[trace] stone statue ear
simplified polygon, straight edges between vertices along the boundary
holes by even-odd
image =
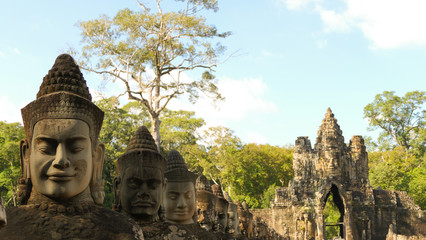
[[[30,177],[30,168],[29,164],[30,154],[30,145],[27,139],[22,139],[20,142],[20,156],[21,174],[22,178],[27,179],[31,178]]]
[[[20,158],[21,172],[21,176],[18,180],[18,184],[17,199],[19,204],[21,205],[25,205],[30,196],[32,188],[30,169],[30,145],[28,139],[24,139],[20,141]]]
[[[93,161],[93,168],[92,179],[90,185],[90,189],[93,200],[94,200],[95,204],[102,205],[104,200],[105,195],[104,190],[104,182],[102,176],[103,166],[104,160],[105,146],[102,142],[98,142],[94,150]]]
[[[165,193],[167,189],[168,179],[164,177],[163,186],[163,195]]]
[[[120,189],[121,179],[118,175],[118,177],[115,177],[113,181],[114,199],[113,210],[118,211],[122,210],[121,209],[120,193]]]

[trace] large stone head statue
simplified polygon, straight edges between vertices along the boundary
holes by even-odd
[[[52,68],[44,78],[36,99],[21,110],[27,139],[22,140],[20,146],[20,152],[22,176],[19,181],[18,197],[21,204],[26,204],[27,200],[35,202],[41,199],[51,199],[55,201],[93,201],[97,204],[102,204],[104,196],[103,188],[102,173],[104,150],[104,145],[97,141],[102,123],[104,114],[92,101],[91,95],[81,72],[71,56],[64,54],[58,56]]]
[[[145,126],[141,126],[136,132],[130,142],[126,151],[117,161],[117,171],[119,176],[114,180],[115,196],[115,209],[124,212],[137,220],[148,223],[158,221],[159,219],[158,213],[166,186],[168,181],[164,179],[164,172],[166,168],[166,161],[157,150],[153,137]]]
[[[223,191],[224,198],[228,201],[229,204],[228,209],[228,220],[226,230],[226,232],[231,234],[236,235],[240,234],[239,221],[238,210],[237,206],[233,201],[232,199],[226,191]]]
[[[218,184],[213,184],[212,187],[213,194],[217,195],[218,200],[216,205],[217,217],[219,228],[218,230],[224,232],[227,226],[228,218],[228,202],[224,197],[223,192],[221,188]]]
[[[163,202],[166,221],[179,224],[189,224],[194,223],[193,216],[194,218],[196,207],[196,194],[195,183],[197,175],[189,171],[183,158],[178,151],[172,150],[167,157],[167,169],[165,173],[165,177],[168,181],[167,188]]]
[[[208,180],[204,175],[200,175],[196,180],[197,200],[197,210],[198,222],[201,227],[209,231],[213,229],[213,228],[216,223],[216,207],[217,197],[213,193],[210,184]]]

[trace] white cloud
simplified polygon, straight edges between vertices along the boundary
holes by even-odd
[[[229,121],[241,121],[248,118],[251,114],[268,113],[273,113],[277,111],[276,104],[265,99],[265,95],[267,91],[267,86],[261,78],[254,78],[238,80],[227,78],[221,78],[217,85],[221,93],[225,98],[225,100],[216,104],[216,106],[213,105],[211,99],[201,97],[194,105],[189,103],[183,99],[176,99],[176,101],[171,101],[168,107],[174,110],[183,109],[193,111],[195,111],[197,115],[205,120],[209,126],[222,125]]]
[[[341,32],[345,32],[350,30],[350,26],[351,18],[346,15],[348,14],[345,13],[341,14],[334,12],[336,11],[324,9],[322,6],[316,6],[315,10],[319,13],[322,20],[325,26],[324,32],[328,32],[337,31]]]
[[[325,6],[325,2],[312,0],[282,0],[290,10],[295,10],[305,6],[309,6],[313,5],[314,10],[319,14],[324,24],[324,32],[346,32],[355,29],[361,30],[365,37],[371,41],[371,47],[377,49],[383,49],[396,48],[406,46],[426,45],[426,31],[424,31],[424,25],[426,21],[426,14],[424,13],[426,8],[426,1],[422,0],[344,0],[345,7],[333,9]],[[308,5],[310,2],[315,4]]]
[[[21,107],[16,106],[16,105],[9,100],[7,96],[0,96],[0,121],[5,121],[10,123],[13,122],[22,122],[20,111]]]

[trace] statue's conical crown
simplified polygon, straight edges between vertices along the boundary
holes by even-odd
[[[197,176],[197,175],[189,171],[185,162],[185,161],[179,152],[175,150],[172,150],[167,157],[167,168],[165,173],[165,177],[169,180],[167,181],[176,182],[182,182],[191,181],[195,183]]]
[[[197,178],[196,183],[196,187],[197,191],[206,191],[212,193],[212,190],[210,184],[208,180],[204,175],[201,175]]]
[[[166,172],[167,172],[175,170],[182,170],[180,169],[188,170],[187,165],[185,162],[185,161],[179,152],[175,150],[172,150],[167,157],[167,168]]]
[[[142,126],[137,129],[137,130],[130,141],[128,146],[125,152],[129,152],[135,150],[145,150],[149,151],[158,152],[157,147],[153,138],[146,126]]]
[[[166,160],[161,155],[158,151],[154,140],[148,129],[144,126],[142,126],[137,129],[129,143],[125,153],[117,159],[117,168],[119,173],[123,172],[123,169],[134,166],[138,164],[142,163],[142,167],[159,168],[163,173],[166,168]]]
[[[90,93],[82,74],[79,68],[72,57],[67,54],[60,54],[57,58],[54,64],[47,74],[43,79],[43,82],[41,86],[37,95],[37,99],[45,95],[53,93],[62,91],[71,93],[77,95],[90,101],[92,100]]]
[[[54,64],[45,77],[44,77],[38,93],[36,99],[21,110],[22,116],[27,137],[32,137],[33,126],[39,121],[45,119],[77,119],[85,121],[89,125],[92,139],[97,140],[102,124],[104,115],[103,111],[91,102],[92,98],[82,74],[79,68],[72,57],[67,54],[60,54],[57,58]]]
[[[217,184],[213,184],[211,188],[212,188],[213,194],[214,194],[219,198],[224,198],[224,197],[221,187]]]

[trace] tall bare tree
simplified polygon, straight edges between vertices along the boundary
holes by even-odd
[[[79,22],[83,46],[80,53],[71,49],[77,56],[80,66],[85,70],[103,75],[104,79],[120,83],[124,86],[125,90],[120,96],[126,96],[131,100],[137,101],[141,106],[145,106],[151,118],[151,132],[159,149],[161,141],[160,134],[160,114],[170,101],[185,93],[189,95],[189,100],[193,102],[203,93],[214,100],[223,100],[218,90],[213,73],[226,48],[218,42],[212,42],[216,39],[229,37],[230,32],[219,33],[215,26],[207,24],[205,18],[201,16],[201,12],[211,10],[215,12],[219,9],[217,0],[179,0],[166,2],[175,4],[181,8],[175,11],[164,11],[162,0],[152,0],[153,8],[148,7],[148,3],[138,2],[141,10],[137,12],[127,9],[120,10],[113,18],[104,15],[94,20]],[[193,80],[183,79],[183,72],[199,69],[201,74],[199,79]]]

